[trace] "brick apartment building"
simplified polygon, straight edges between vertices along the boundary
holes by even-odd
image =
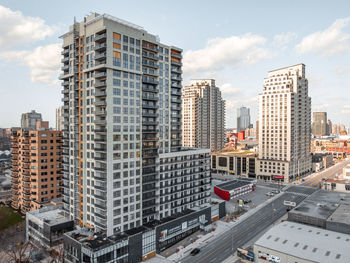
[[[61,197],[62,191],[62,137],[61,132],[49,129],[48,122],[37,122],[36,129],[16,129],[12,130],[11,139],[12,161],[12,206],[16,209],[20,209],[24,214],[28,211],[38,209],[44,204],[55,198]]]

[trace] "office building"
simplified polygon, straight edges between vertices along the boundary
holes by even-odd
[[[11,138],[12,162],[12,206],[16,209],[20,209],[22,213],[41,208],[43,204],[47,203],[52,199],[61,197],[62,193],[62,137],[60,132],[48,129],[48,122],[37,122],[37,126],[35,130],[25,129],[21,129],[13,130]]]
[[[225,138],[225,102],[222,98],[220,89],[215,84],[215,80],[211,79],[195,79],[190,81],[190,84],[184,88],[182,98],[183,101],[182,108],[183,123],[182,128],[182,145],[185,147],[207,148],[213,151],[217,151],[224,148]]]
[[[325,112],[313,112],[313,135],[317,137],[329,135],[327,125],[327,113]]]
[[[26,240],[30,242],[38,247],[51,248],[60,244],[63,242],[63,233],[71,231],[74,229],[74,222],[66,217],[64,216],[64,212],[61,205],[48,205],[44,207],[37,210],[30,211],[26,213]]]
[[[246,107],[243,106],[237,109],[237,132],[245,131],[248,128],[250,128],[251,121],[250,118],[250,109]]]
[[[181,149],[181,83],[182,49],[160,43],[159,38],[149,33],[141,27],[106,14],[101,15],[93,13],[80,22],[75,22],[67,33],[63,35],[62,68],[63,91],[64,141],[64,208],[68,216],[80,226],[90,228],[92,232],[103,231],[108,237],[116,235],[173,214],[207,202],[210,194],[209,150]]]
[[[305,64],[299,64],[292,66],[270,71],[267,78],[264,81],[264,90],[259,96],[259,170],[258,174],[260,179],[281,181],[288,182],[307,175],[312,171],[310,148],[311,130],[311,99],[308,95],[308,81],[305,74]]]
[[[336,232],[302,224],[291,222],[282,222],[268,230],[264,235],[255,242],[254,246],[255,262],[262,263],[268,262],[279,263],[297,263],[295,262],[312,263],[316,262],[323,263],[345,263],[349,261],[350,253],[348,247],[349,245],[350,235]]]
[[[36,127],[36,122],[38,121],[42,121],[42,118],[41,113],[37,113],[35,110],[31,110],[33,111],[27,113],[23,113],[21,117],[21,128],[24,129],[35,129]]]
[[[241,150],[239,151],[229,151],[225,150],[221,152],[216,152],[211,154],[211,170],[216,173],[220,173],[237,175],[243,177],[256,178],[257,171],[256,169],[258,168],[256,164],[257,162],[258,153],[254,151]]]
[[[64,119],[62,115],[63,111],[63,106],[62,106],[56,109],[56,130],[61,131],[62,131],[63,127],[63,123]]]

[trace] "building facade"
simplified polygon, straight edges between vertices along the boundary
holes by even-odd
[[[62,137],[61,132],[47,129],[48,123],[44,129],[39,126],[37,130],[20,129],[12,131],[11,141],[12,159],[12,206],[16,209],[20,209],[24,214],[28,211],[38,209],[44,204],[55,198],[61,197],[62,193]]]
[[[211,171],[218,173],[225,173],[236,175],[243,177],[256,178],[257,172],[257,159],[258,155],[257,152],[249,151],[225,151],[221,152],[216,152],[211,154]]]
[[[31,110],[33,111],[27,113],[23,113],[21,117],[21,128],[24,129],[35,129],[36,127],[36,122],[38,121],[42,121],[42,117],[41,113],[37,113],[35,110]]]
[[[63,111],[63,106],[62,106],[56,109],[56,130],[61,131],[62,131],[63,127],[63,125],[64,119],[62,115]]]
[[[250,128],[251,121],[250,118],[250,109],[246,107],[243,106],[237,109],[237,132],[245,131],[248,128]]]
[[[181,168],[187,161],[172,171],[180,174],[178,187],[169,179],[161,179],[160,165],[162,159],[168,159],[169,165],[174,166],[170,156],[181,156],[181,158],[204,159],[209,163],[209,154],[194,150],[190,155],[182,154],[181,143],[181,111],[182,49],[162,44],[156,36],[149,33],[141,27],[106,14],[100,15],[94,13],[71,26],[70,31],[63,35],[62,68],[63,92],[64,142],[63,146],[64,166],[64,208],[68,216],[81,226],[90,228],[94,231],[102,231],[111,236],[135,228],[184,208],[188,189],[184,183],[192,180]],[[167,204],[160,203],[164,193],[160,187],[162,182],[164,187],[171,186],[179,191],[176,197],[169,198]],[[203,191],[199,200],[206,200],[207,191]],[[199,166],[205,168],[208,164],[202,162]],[[193,191],[198,191],[192,183]]]
[[[329,131],[327,121],[327,113],[325,112],[313,112],[313,135],[317,137],[321,136],[325,136],[329,135]]]
[[[182,107],[182,114],[183,118],[182,129],[182,145],[185,147],[208,148],[212,151],[217,151],[224,148],[225,138],[225,102],[222,98],[221,91],[215,84],[215,80],[211,79],[196,79],[190,81],[190,85],[185,87],[184,88],[182,98],[183,102]]]
[[[264,90],[259,96],[259,171],[258,175],[259,179],[270,180],[281,180],[285,182],[292,181],[298,178],[308,175],[312,169],[310,149],[311,129],[311,99],[308,95],[308,81],[305,74],[305,64],[296,65],[275,70],[269,72],[267,77],[264,81]]]

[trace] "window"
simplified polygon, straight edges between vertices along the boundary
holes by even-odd
[[[120,42],[121,38],[121,35],[118,33],[113,32],[113,40],[119,40]]]

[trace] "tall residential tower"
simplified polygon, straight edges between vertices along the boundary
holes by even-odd
[[[149,33],[141,27],[106,14],[101,15],[94,13],[85,18],[82,22],[75,22],[67,33],[63,35],[62,66],[63,93],[64,141],[64,208],[68,215],[80,225],[96,230],[102,230],[109,236],[140,226],[150,221],[175,214],[193,206],[208,202],[210,193],[209,150],[181,151],[181,113],[182,49],[160,43],[158,37]],[[203,169],[189,173],[184,171],[190,166],[197,162]]]
[[[212,151],[217,151],[224,148],[225,138],[225,102],[222,98],[220,89],[215,84],[215,80],[211,79],[196,79],[191,81],[189,86],[184,87],[182,99],[183,99],[182,112],[183,117],[182,134],[182,145],[185,147],[189,147],[208,148]]]
[[[35,110],[31,110],[33,111],[27,113],[23,113],[21,117],[21,128],[24,129],[36,129],[36,122],[38,121],[42,121],[42,117],[41,113],[37,113]]]
[[[269,72],[267,77],[264,81],[264,90],[259,96],[259,179],[274,180],[291,181],[304,176],[310,173],[312,168],[311,163],[310,145],[311,129],[311,99],[308,95],[308,81],[305,75],[305,64],[296,65],[275,70]]]

